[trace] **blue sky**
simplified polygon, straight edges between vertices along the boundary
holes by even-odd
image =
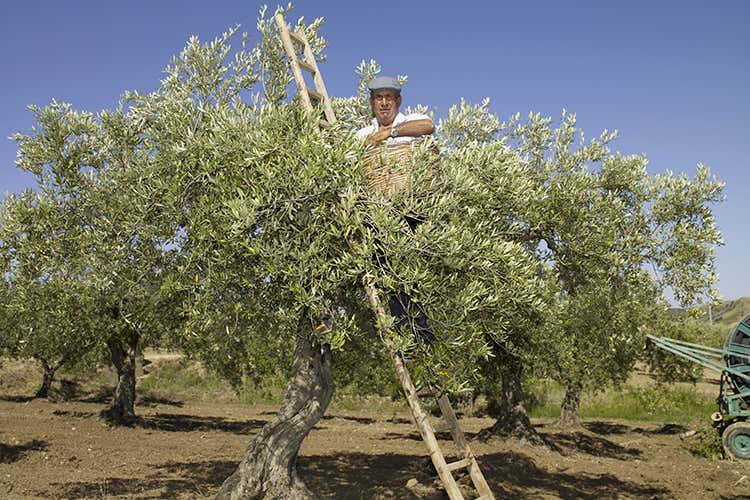
[[[726,182],[727,201],[714,208],[727,245],[718,250],[721,295],[729,299],[750,295],[750,187],[746,149],[750,108],[750,3],[736,0],[716,2],[675,1],[643,2],[530,2],[357,2],[300,0],[291,17],[326,18],[323,34],[329,39],[328,62],[321,66],[330,95],[351,96],[358,80],[353,70],[362,59],[377,59],[386,74],[409,74],[410,81],[404,92],[405,104],[428,104],[440,118],[461,96],[473,103],[490,96],[493,110],[502,118],[531,111],[558,118],[563,108],[576,113],[588,137],[598,136],[603,129],[618,129],[621,135],[614,148],[624,153],[646,153],[653,173],[668,169],[693,173],[699,161]],[[192,33],[207,41],[237,23],[253,34],[259,5],[250,1],[134,0],[126,2],[28,0],[3,4],[0,21],[0,194],[31,187],[32,179],[14,166],[16,147],[7,137],[32,126],[28,104],[44,105],[55,99],[70,102],[75,108],[96,111],[115,106],[123,90],[153,90],[162,76],[161,71]]]

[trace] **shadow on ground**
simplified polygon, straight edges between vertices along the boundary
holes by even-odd
[[[548,471],[537,466],[531,458],[511,451],[481,456],[481,466],[491,488],[497,496],[516,498],[533,498],[543,495],[552,495],[562,498],[578,498],[589,499],[631,497],[640,498],[657,498],[669,494],[669,490],[620,479],[610,474],[579,473],[569,474],[562,471]],[[500,478],[507,478],[501,483]]]
[[[433,474],[425,465],[424,457],[411,455],[372,455],[345,453],[328,456],[300,457],[300,470],[309,487],[320,497],[347,499],[378,498],[403,498],[414,496],[406,487],[407,480],[415,478],[423,485],[435,485]],[[565,498],[576,498],[653,497],[668,494],[668,490],[622,480],[610,474],[567,474],[563,472],[551,472],[536,466],[534,461],[523,455],[510,452],[481,456],[481,466],[491,488],[497,497],[524,498],[535,498],[545,494]],[[432,493],[425,495],[424,489],[420,496],[431,498],[445,498],[444,492],[434,486]],[[459,482],[469,484],[469,477],[464,475]]]
[[[13,463],[23,458],[28,452],[45,450],[48,446],[47,442],[39,440],[33,440],[23,444],[11,445],[0,443],[0,463]]]
[[[338,415],[334,414],[332,415],[324,415],[321,420],[326,420],[339,419],[351,421],[356,422],[362,424],[372,424],[378,421],[375,419],[364,417],[356,417],[345,415]]]
[[[247,435],[264,426],[267,422],[263,420],[230,420],[220,417],[199,416],[184,414],[176,414],[156,413],[156,414],[139,417],[134,424],[138,427],[149,429],[172,432],[217,431],[243,435]]]
[[[300,474],[316,498],[354,499],[395,498],[445,498],[445,493],[437,487],[432,474],[426,466],[424,456],[397,454],[372,455],[355,453],[341,453],[332,455],[300,457],[298,461]],[[492,490],[497,497],[534,498],[544,495],[551,495],[563,498],[580,498],[587,499],[625,497],[652,498],[667,495],[668,490],[619,479],[613,475],[588,473],[568,474],[563,471],[553,472],[537,467],[533,460],[523,455],[511,452],[481,456],[481,466]],[[158,496],[166,498],[189,495],[205,497],[213,495],[222,483],[236,468],[238,462],[217,460],[202,462],[169,462],[155,469],[154,473],[142,478],[111,478],[98,482],[74,482],[52,485],[61,489],[66,497],[130,496]],[[416,478],[425,488],[416,496],[405,485],[412,478]],[[468,484],[469,478],[464,475],[458,482]]]
[[[137,427],[145,429],[172,432],[215,431],[243,435],[250,435],[267,423],[263,420],[230,420],[220,417],[199,416],[184,414],[155,413],[151,415],[136,416],[133,420],[113,422],[110,424],[128,427]],[[57,416],[79,418],[101,418],[100,412],[55,410],[51,413]]]
[[[11,395],[4,395],[0,396],[0,400],[9,402],[18,403],[26,403],[36,399],[35,396]]]
[[[62,489],[65,498],[84,498],[157,496],[163,498],[192,496],[204,498],[214,494],[225,478],[229,476],[237,466],[237,462],[216,460],[204,462],[170,462],[156,468],[155,472],[143,478],[117,477],[110,477],[102,481],[90,482],[83,482],[77,481],[66,483],[61,483],[50,485]]]
[[[613,435],[631,433],[638,433],[646,435],[673,435],[685,432],[689,429],[681,424],[667,423],[655,429],[646,429],[638,427],[631,427],[627,425],[601,421],[585,422],[582,427],[593,433],[601,435]]]
[[[105,404],[109,403],[112,399],[115,387],[102,385],[88,392],[82,392],[70,401],[73,401],[87,403],[94,403]]]
[[[593,456],[610,458],[622,460],[627,460],[637,458],[643,454],[640,450],[632,448],[628,448],[607,439],[603,437],[582,432],[569,432],[571,433],[549,434],[543,437],[556,446],[560,451],[564,455],[574,452],[585,453]]]
[[[165,405],[180,408],[184,408],[184,402],[182,401],[170,399],[165,397],[161,397],[149,394],[139,395],[136,404],[137,406],[154,407],[158,405]]]

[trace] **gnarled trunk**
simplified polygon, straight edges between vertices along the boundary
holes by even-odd
[[[498,420],[490,427],[481,431],[479,435],[480,439],[486,440],[494,436],[512,437],[525,440],[533,444],[544,444],[543,440],[531,423],[525,408],[522,387],[522,365],[518,358],[506,353],[501,353],[497,351],[499,355],[494,361],[499,368],[496,373],[501,379],[499,390],[492,394],[488,394],[490,414]]]
[[[64,362],[64,358],[54,363],[50,364],[47,360],[42,359],[40,360],[43,371],[43,378],[42,383],[35,395],[35,398],[47,398],[49,395],[49,391],[56,372]]]
[[[110,351],[112,362],[117,372],[118,380],[110,406],[102,412],[102,416],[111,421],[122,423],[126,423],[136,418],[134,413],[136,383],[135,370],[139,336],[132,332],[122,339],[114,336],[108,339],[107,344]]]
[[[313,427],[323,415],[331,399],[333,391],[333,384],[329,347],[316,347],[309,340],[303,318],[297,335],[292,372],[282,407],[274,419],[267,423],[247,448],[246,454],[236,470],[223,484],[216,499],[243,499],[282,498],[291,500],[312,498],[311,494],[296,472],[296,460],[301,443]]]
[[[581,393],[583,388],[581,383],[576,382],[572,382],[566,385],[566,391],[561,406],[561,411],[560,416],[556,423],[559,428],[571,428],[580,427],[581,423],[580,418],[580,407]]]

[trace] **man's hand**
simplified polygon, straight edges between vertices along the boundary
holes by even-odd
[[[379,130],[368,136],[365,142],[366,145],[375,144],[386,140],[390,137],[391,131],[391,127],[389,126],[385,127],[381,126],[380,125]]]
[[[417,137],[432,134],[434,130],[434,125],[431,119],[423,119],[404,122],[395,127],[397,129],[399,137],[404,136]],[[376,132],[367,137],[366,144],[375,144],[386,140],[391,137],[391,126],[382,126],[382,124]]]

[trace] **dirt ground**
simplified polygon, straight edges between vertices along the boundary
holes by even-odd
[[[275,407],[185,403],[162,400],[142,401],[137,408],[141,422],[130,428],[110,427],[97,416],[103,406],[101,401],[53,402],[7,397],[0,399],[0,498],[191,498],[212,496],[237,464],[251,438],[274,413]],[[558,451],[530,446],[516,441],[494,440],[486,444],[473,440],[471,444],[496,498],[750,498],[750,463],[707,460],[690,455],[680,434],[686,430],[674,425],[612,421],[587,421],[582,431],[561,433],[552,429],[549,422],[535,421],[537,428]],[[406,412],[384,414],[350,411],[330,411],[303,444],[299,461],[300,474],[319,498],[366,499],[391,498],[447,498],[434,478],[426,450]],[[492,423],[491,419],[465,418],[461,423],[469,438]],[[444,451],[453,446],[443,441]]]

